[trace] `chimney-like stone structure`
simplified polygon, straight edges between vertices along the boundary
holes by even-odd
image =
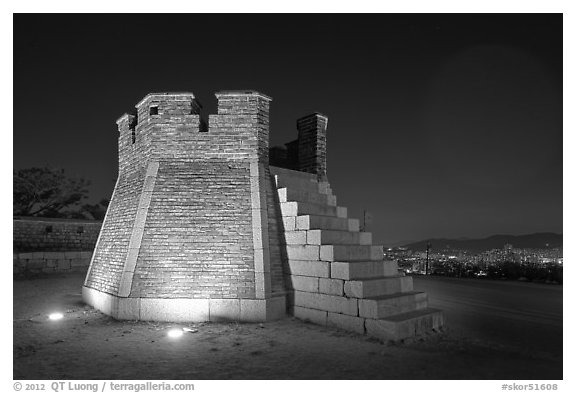
[[[319,180],[327,180],[326,155],[326,134],[328,117],[320,113],[314,113],[297,120],[298,138],[298,170],[305,172],[317,174]]]
[[[201,105],[192,93],[152,93],[142,99],[132,114],[124,114],[118,120],[119,175],[83,286],[83,297],[86,303],[117,319],[168,321],[266,321],[290,314],[321,325],[332,326],[389,340],[413,336],[442,327],[442,312],[428,308],[426,293],[414,291],[411,277],[399,272],[396,261],[384,259],[383,246],[372,244],[372,233],[360,231],[359,220],[348,217],[347,209],[339,205],[326,177],[326,139],[327,117],[317,112],[297,120],[298,139],[286,144],[285,148],[269,148],[269,109],[271,98],[257,91],[223,91],[216,94],[218,101],[217,114],[209,115],[208,124],[200,117]]]

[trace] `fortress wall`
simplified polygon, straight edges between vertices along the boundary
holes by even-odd
[[[20,218],[16,217],[13,221],[13,252],[18,253],[40,251],[52,252],[69,251],[90,251],[94,248],[102,223],[98,221],[70,220],[64,219],[36,218]]]
[[[200,105],[190,93],[166,94],[150,94],[136,105],[137,115],[123,115],[118,121],[120,175],[86,282],[87,287],[122,297],[159,298],[265,299],[271,295],[271,286],[266,204],[265,169],[268,158],[268,122],[269,98],[253,92],[229,93],[224,92],[217,95],[219,101],[218,114],[210,115],[210,129],[203,128],[199,113]],[[275,290],[281,293],[281,272],[275,271]],[[276,271],[282,263],[276,262]]]
[[[254,272],[250,199],[249,167],[247,163],[205,162],[183,162],[173,161],[160,164],[145,227],[132,286],[131,297],[180,298],[254,298]]]
[[[144,181],[145,169],[141,166],[129,171],[125,170],[120,173],[108,209],[102,228],[99,240],[97,244],[86,280],[85,285],[100,291],[112,294],[117,294],[124,265],[128,252],[128,248],[136,215],[139,197]]]

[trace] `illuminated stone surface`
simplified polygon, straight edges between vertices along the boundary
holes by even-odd
[[[253,91],[218,92],[218,113],[209,117],[207,125],[200,115],[201,106],[192,93],[168,93],[150,94],[137,104],[135,115],[124,115],[117,121],[119,132],[119,176],[85,281],[83,296],[87,303],[116,318],[167,321],[237,321],[256,322],[280,318],[289,313],[312,322],[387,339],[398,339],[440,328],[443,322],[441,312],[427,308],[426,294],[413,291],[411,278],[399,273],[395,261],[383,261],[383,246],[372,245],[372,234],[360,231],[359,219],[349,218],[347,208],[339,205],[326,176],[326,142],[327,116],[316,113],[297,120],[298,138],[282,147],[269,148],[269,97]]]

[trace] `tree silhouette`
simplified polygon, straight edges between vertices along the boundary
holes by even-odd
[[[89,182],[85,179],[69,177],[65,175],[64,170],[56,170],[48,168],[39,168],[35,167],[13,171],[13,214],[24,216],[65,217],[70,215],[69,209],[75,207],[79,207],[79,202],[86,198],[88,193],[87,189]]]

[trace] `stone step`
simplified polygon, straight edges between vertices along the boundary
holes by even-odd
[[[317,175],[312,173],[305,172],[273,166],[269,166],[271,175],[277,175],[283,177],[290,178],[294,178],[302,180],[317,181]]]
[[[313,261],[320,261],[320,246],[316,245],[286,245],[286,252],[288,260]]]
[[[364,261],[383,260],[383,246],[363,245],[320,245],[320,260],[327,261]]]
[[[331,206],[337,206],[336,197],[333,195],[326,194],[293,188],[287,188],[285,187],[277,189],[278,196],[281,203],[294,201],[319,204],[323,204]]]
[[[288,177],[281,175],[274,175],[274,183],[276,184],[276,188],[284,188],[284,187],[307,191],[311,192],[315,192],[323,194],[333,195],[331,188],[328,182],[306,179],[302,179],[294,177]]]
[[[392,294],[363,299],[359,299],[359,315],[366,318],[379,319],[394,315],[408,312],[427,308],[428,304],[426,292],[411,291],[409,292]]]
[[[412,277],[408,276],[398,276],[394,277],[388,277],[346,281],[344,285],[344,292],[346,296],[353,298],[367,298],[413,291],[413,284]]]
[[[369,232],[355,232],[332,230],[319,229],[315,230],[307,230],[307,244],[326,245],[372,245],[372,234]]]
[[[274,180],[277,189],[284,188],[296,189],[303,191],[314,192],[324,194],[328,194],[328,187],[324,186],[325,187],[321,188],[319,182],[312,180],[301,179],[275,175]]]
[[[331,262],[331,277],[334,278],[346,280],[353,280],[371,278],[379,278],[387,276],[398,276],[398,266],[396,261],[354,261],[352,262]]]
[[[306,215],[316,215],[343,218],[347,218],[347,208],[338,206],[330,206],[323,204],[317,204],[301,202],[285,202],[280,204],[281,211],[283,217]]]
[[[365,322],[366,333],[371,336],[379,338],[383,340],[399,340],[432,331],[441,328],[443,324],[443,315],[442,311],[432,308],[425,308],[427,309],[418,310],[400,314],[380,319],[366,319]]]
[[[296,229],[299,230],[320,229],[335,230],[357,232],[359,231],[359,219],[331,217],[318,215],[304,215],[296,217]]]
[[[347,298],[343,296],[337,296],[299,291],[293,291],[290,300],[292,306],[295,306],[324,311],[349,315],[354,316],[358,316],[358,300]]]

